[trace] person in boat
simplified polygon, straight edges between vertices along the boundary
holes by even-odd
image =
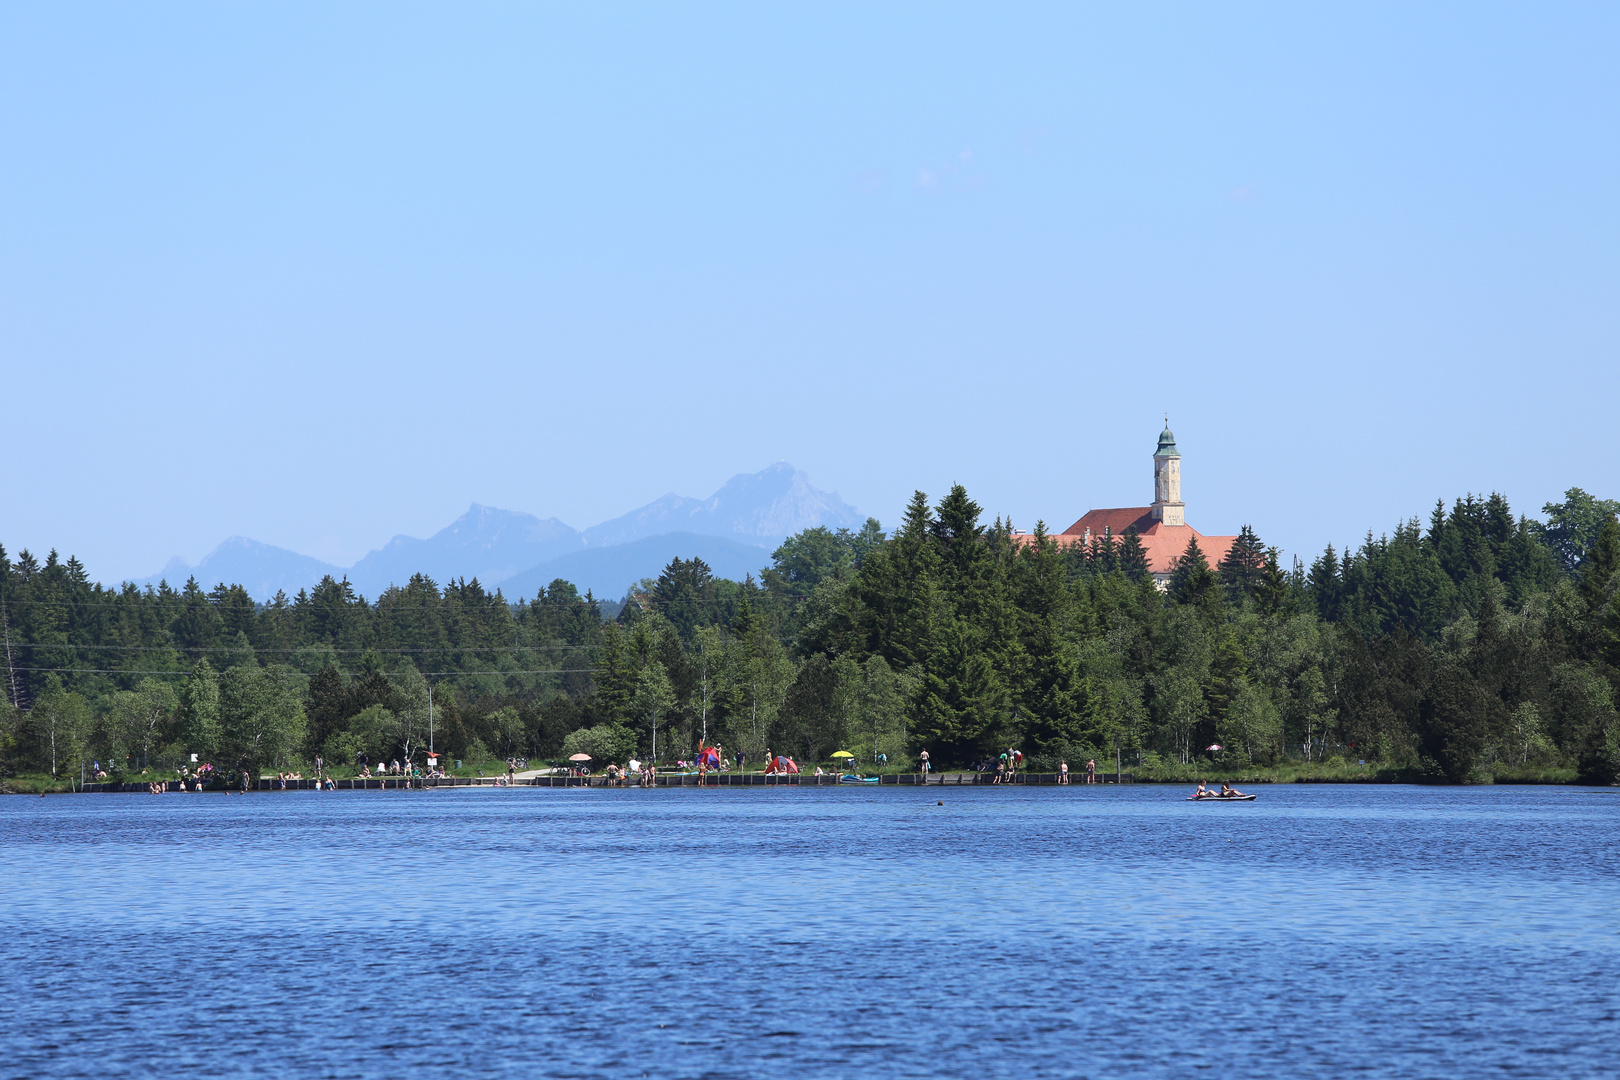
[[[1194,794],[1193,798],[1198,799],[1213,797],[1215,793],[1208,790],[1207,782],[1200,781]]]
[[[1228,783],[1223,783],[1219,797],[1228,798],[1245,797],[1243,793],[1234,788]]]

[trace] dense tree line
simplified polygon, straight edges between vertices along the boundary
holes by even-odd
[[[1539,521],[1514,516],[1502,496],[1466,497],[1348,549],[1289,566],[1248,527],[1217,566],[1192,541],[1161,589],[1133,531],[1088,546],[982,519],[981,508],[958,486],[933,506],[918,492],[892,537],[871,520],[861,531],[810,529],[784,542],[758,580],[717,580],[700,560],[677,560],[633,589],[615,618],[562,580],[516,603],[467,580],[440,585],[421,575],[369,602],[341,580],[257,605],[240,586],[103,589],[75,561],[0,553],[0,612],[6,643],[5,768],[58,771],[90,754],[124,769],[193,752],[258,767],[324,755],[330,762],[415,753],[429,741],[456,756],[557,756],[583,750],[602,760],[654,753],[666,761],[716,741],[760,759],[766,747],[817,762],[838,748],[899,763],[925,747],[936,761],[960,765],[1017,745],[1038,765],[1096,757],[1150,765],[1215,757],[1228,766],[1350,758],[1454,782],[1512,769],[1570,768],[1589,781],[1612,782],[1620,759],[1615,693],[1620,686],[1620,506],[1573,489]]]

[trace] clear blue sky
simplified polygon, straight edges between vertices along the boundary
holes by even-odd
[[[1613,4],[1172,4],[309,5],[305,4],[0,4],[0,380],[8,467],[0,484],[0,543],[77,553],[100,580],[142,575],[238,533],[346,564],[394,534],[430,535],[475,501],[590,525],[670,491],[705,496],[731,475],[784,459],[889,523],[910,493],[960,482],[990,511],[1064,527],[1088,508],[1150,501],[1152,450],[1166,410],[1182,446],[1189,522],[1217,534],[1250,522],[1265,540],[1307,556],[1469,491],[1499,490],[1528,512],[1574,485],[1617,498],[1615,407],[1620,397],[1620,7]]]

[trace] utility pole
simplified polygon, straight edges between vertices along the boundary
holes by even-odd
[[[430,756],[433,756],[433,751],[434,747],[433,740],[433,688],[431,683],[429,683],[430,724],[430,746],[429,748]]]
[[[12,654],[9,638],[9,621],[3,604],[0,604],[0,627],[3,631],[8,670],[9,686],[13,708],[20,708],[20,702],[17,691]]]

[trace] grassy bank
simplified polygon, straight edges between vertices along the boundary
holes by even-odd
[[[38,795],[43,794],[65,794],[77,791],[78,785],[76,776],[71,782],[65,778],[53,778],[48,774],[21,774],[0,779],[0,794]]]
[[[1280,783],[1447,783],[1443,778],[1419,767],[1350,763],[1330,759],[1324,762],[1290,762],[1273,766],[1224,766],[1208,762],[1187,764],[1161,761],[1139,766],[1129,775],[1138,783],[1180,783],[1195,784],[1200,781],[1259,784]],[[1576,771],[1568,767],[1537,767],[1498,766],[1475,771],[1468,782],[1474,784],[1572,784],[1577,782]]]

